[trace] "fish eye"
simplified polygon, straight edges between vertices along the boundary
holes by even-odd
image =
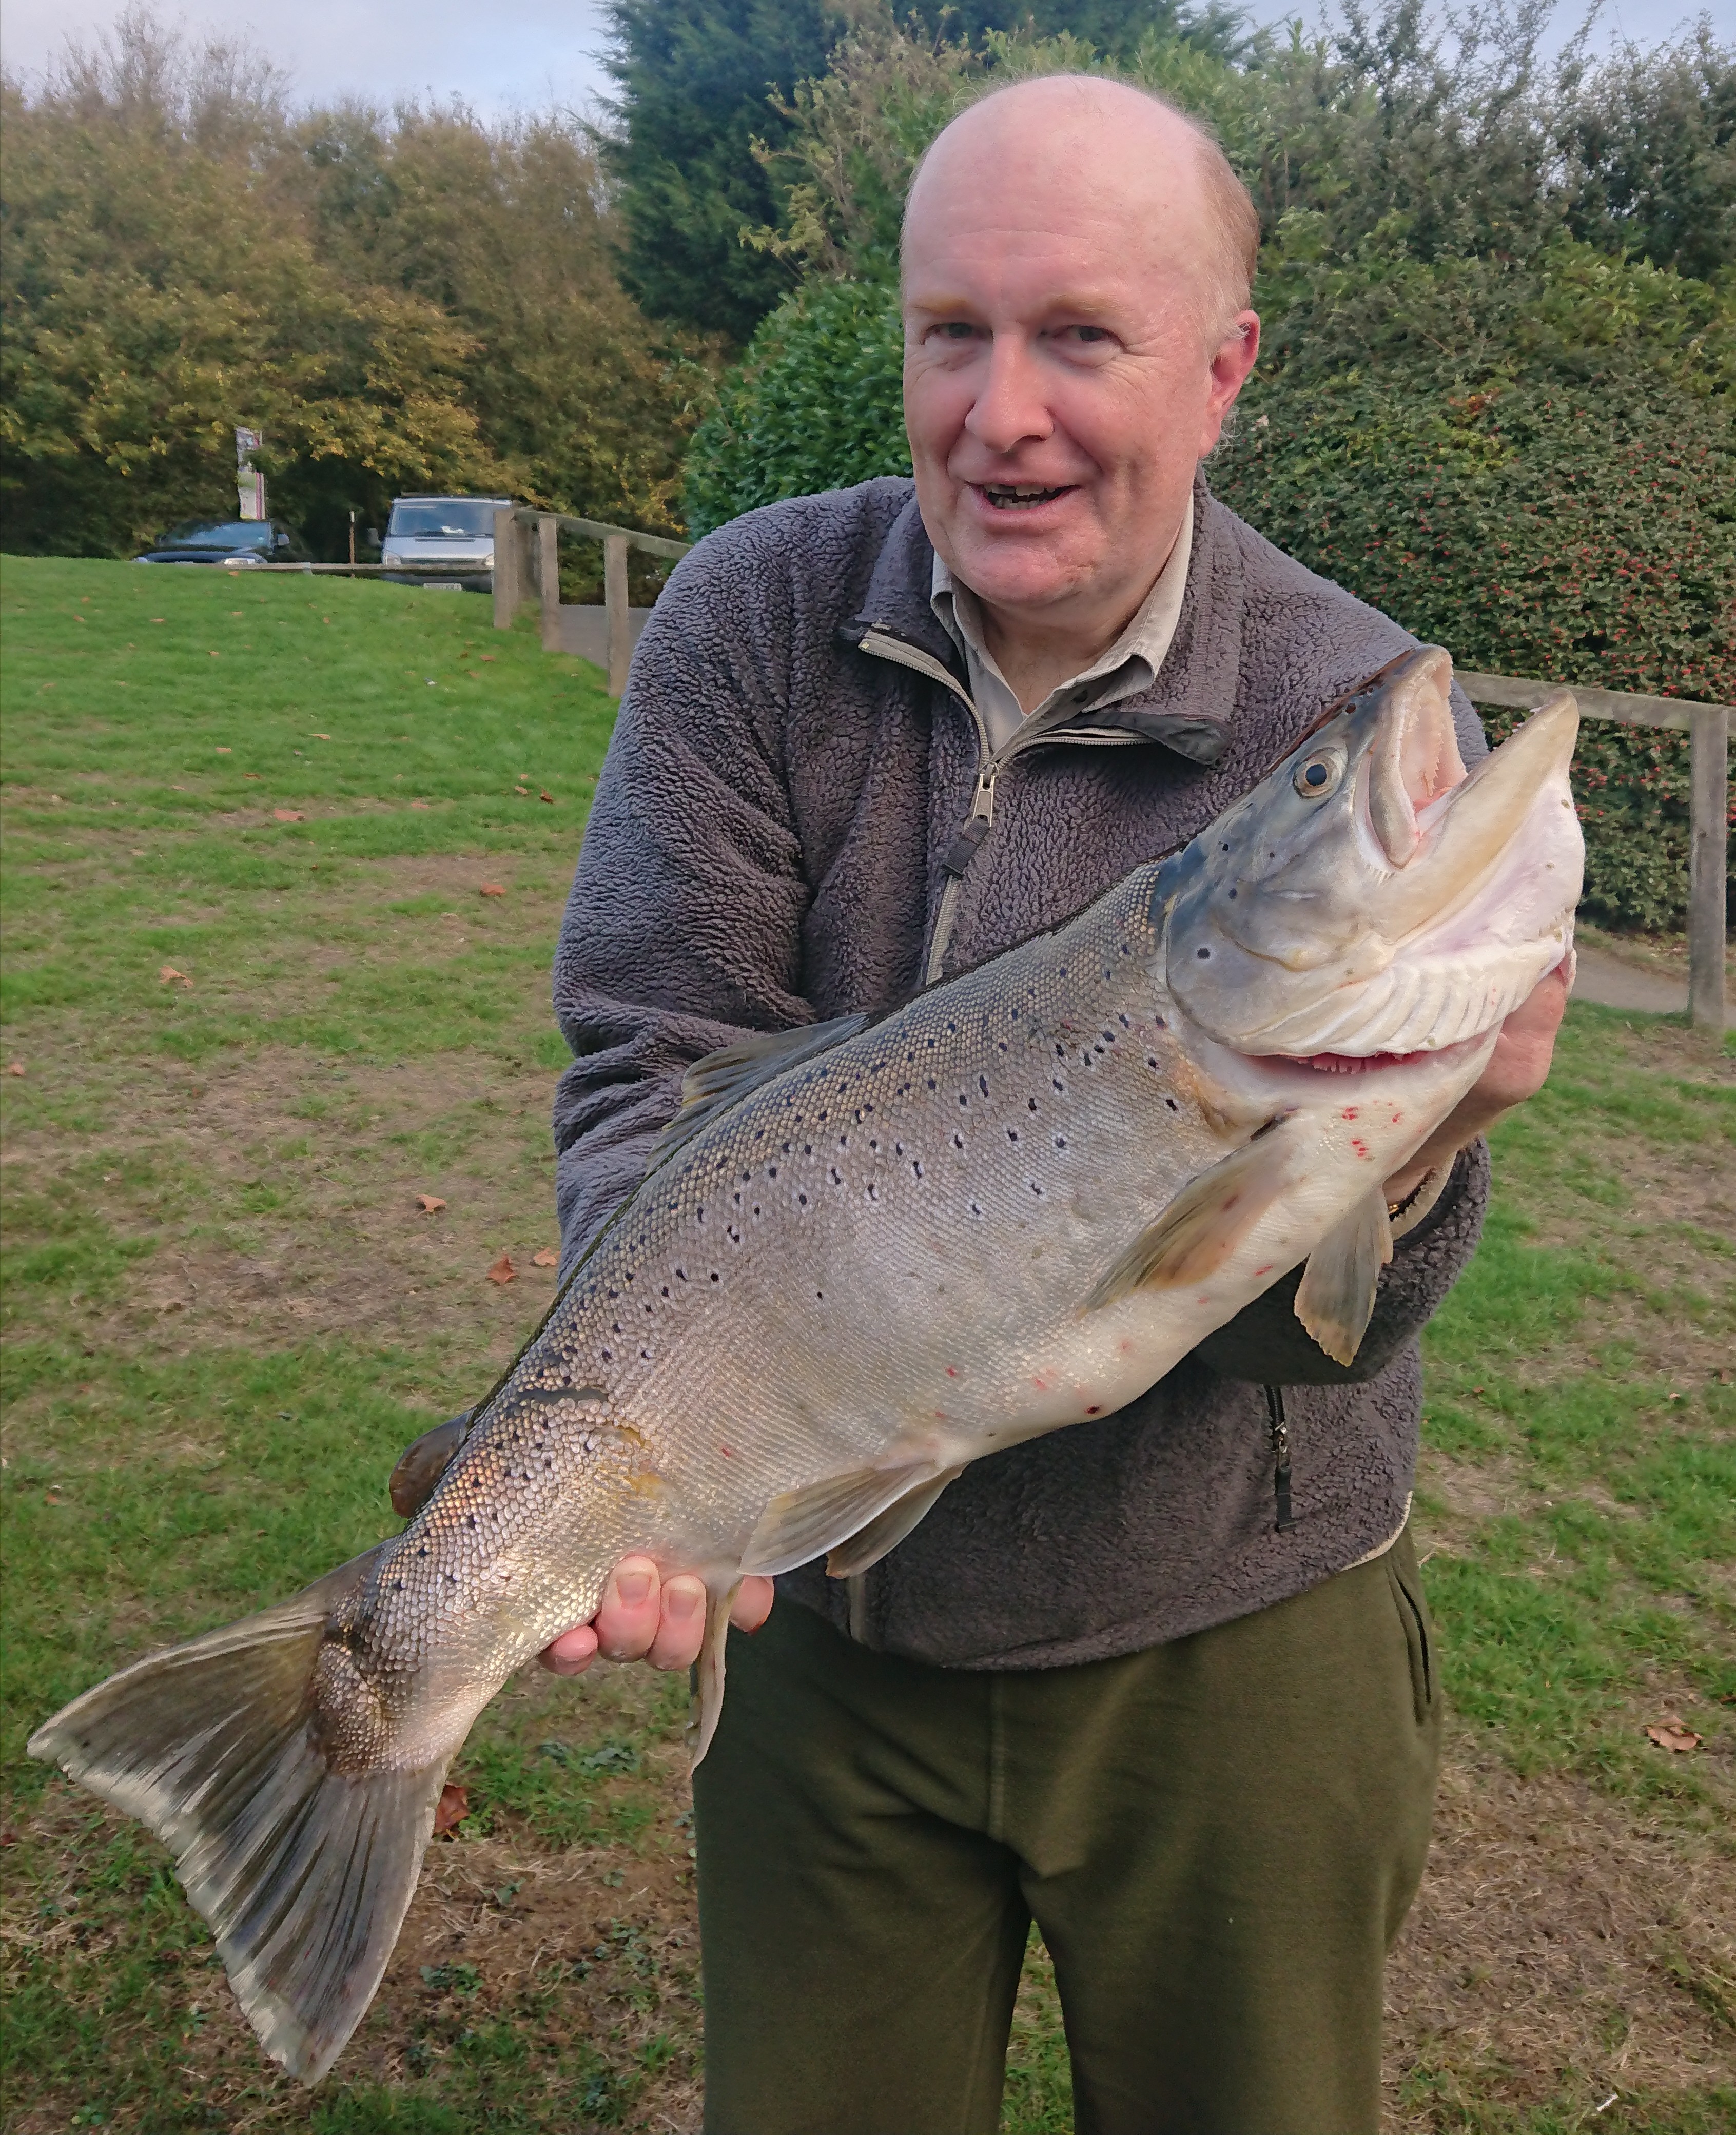
[[[1325,797],[1335,789],[1342,775],[1343,760],[1336,750],[1315,752],[1297,767],[1292,781],[1296,792],[1304,798],[1313,800]]]

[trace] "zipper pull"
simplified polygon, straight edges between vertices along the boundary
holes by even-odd
[[[995,775],[992,769],[981,771],[969,815],[941,859],[943,873],[955,879],[962,877],[992,824]]]
[[[1271,1443],[1274,1459],[1275,1528],[1280,1533],[1292,1529],[1295,1524],[1292,1508],[1290,1439],[1282,1389],[1270,1385],[1265,1388]]]

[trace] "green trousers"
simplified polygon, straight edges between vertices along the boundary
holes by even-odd
[[[705,2000],[707,2135],[994,2135],[1016,1988],[1033,1918],[1052,1956],[1064,2015],[1079,2135],[1374,2135],[1378,2127],[1383,1960],[1417,1887],[1426,1851],[1438,1759],[1439,1711],[1431,1633],[1409,1532],[1384,1556],[1266,1610],[1148,1651],[1073,1668],[1011,1673],[946,1671],[855,1646],[800,1605],[780,1604],[756,1638],[730,1634],[725,1714],[695,1785]]]

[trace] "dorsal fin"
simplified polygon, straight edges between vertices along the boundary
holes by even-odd
[[[652,1147],[651,1162],[657,1164],[689,1142],[706,1125],[751,1091],[791,1068],[832,1048],[866,1027],[870,1019],[865,1012],[782,1031],[759,1034],[702,1057],[689,1068],[682,1080],[681,1108]]]

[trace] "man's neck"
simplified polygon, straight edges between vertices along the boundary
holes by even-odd
[[[1131,593],[1125,589],[1109,605],[1100,602],[1081,612],[1067,602],[1036,612],[995,606],[978,594],[976,598],[985,643],[1023,711],[1028,714],[1058,688],[1093,666],[1125,631],[1147,601],[1166,566],[1181,530],[1179,525],[1152,574]]]

